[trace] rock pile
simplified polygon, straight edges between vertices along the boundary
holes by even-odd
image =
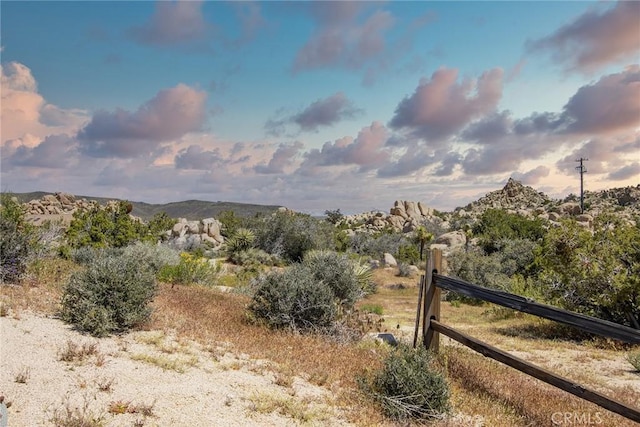
[[[435,215],[435,209],[426,206],[420,202],[396,200],[388,215],[379,211],[375,211],[352,215],[345,216],[339,221],[338,225],[345,225],[354,232],[374,232],[381,231],[387,228],[391,228],[395,231],[401,231],[407,233],[416,229],[423,221],[428,220],[439,222],[443,221]]]
[[[40,200],[32,200],[24,204],[27,215],[51,215],[72,214],[77,210],[88,210],[99,204],[95,201],[89,201],[85,199],[76,199],[75,195],[61,192],[56,193],[43,196]]]
[[[203,243],[216,249],[224,243],[224,238],[221,234],[221,223],[217,220],[213,218],[208,218],[197,221],[190,221],[182,218],[174,225],[173,229],[166,232],[166,236],[168,243],[179,249],[188,249],[198,247]]]

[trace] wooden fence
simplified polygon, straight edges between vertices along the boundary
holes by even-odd
[[[426,276],[421,277],[413,345],[416,347],[421,320],[423,327],[423,344],[428,348],[437,352],[439,348],[439,334],[443,334],[460,343],[482,354],[536,378],[629,419],[640,422],[640,411],[623,403],[532,364],[454,329],[440,322],[441,289],[444,289],[520,311],[573,326],[587,332],[634,344],[640,343],[640,331],[610,322],[537,303],[517,295],[482,287],[454,278],[441,275],[442,267],[442,252],[438,250],[431,250],[427,262]]]

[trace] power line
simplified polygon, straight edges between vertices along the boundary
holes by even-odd
[[[587,173],[586,165],[585,167],[583,163],[584,161],[590,160],[587,158],[580,158],[575,161],[580,163],[581,164],[575,168],[577,169],[580,174],[580,203],[581,213],[584,213],[584,181],[583,177],[585,173]]]

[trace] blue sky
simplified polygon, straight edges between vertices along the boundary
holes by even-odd
[[[579,189],[574,158],[589,157],[586,187],[592,190],[640,184],[640,2],[219,2],[207,1],[1,2],[2,85],[1,178],[3,191],[57,191],[158,203],[192,198],[283,205],[302,212],[317,213],[336,208],[349,213],[377,209],[388,210],[395,200],[414,200],[448,211],[502,186],[510,176],[558,198]]]

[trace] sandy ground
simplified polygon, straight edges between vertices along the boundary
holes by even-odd
[[[331,393],[327,390],[308,383],[297,377],[281,378],[270,362],[255,360],[226,352],[223,342],[210,348],[203,348],[198,344],[179,340],[169,332],[155,331],[140,331],[117,337],[97,339],[77,333],[60,320],[22,312],[17,316],[0,317],[0,393],[10,405],[8,409],[8,426],[23,427],[55,425],[54,418],[68,418],[68,412],[90,415],[103,420],[105,426],[295,426],[300,424],[330,426],[349,425],[331,405]],[[92,345],[96,352],[74,361],[60,360],[71,343],[89,349]]]

